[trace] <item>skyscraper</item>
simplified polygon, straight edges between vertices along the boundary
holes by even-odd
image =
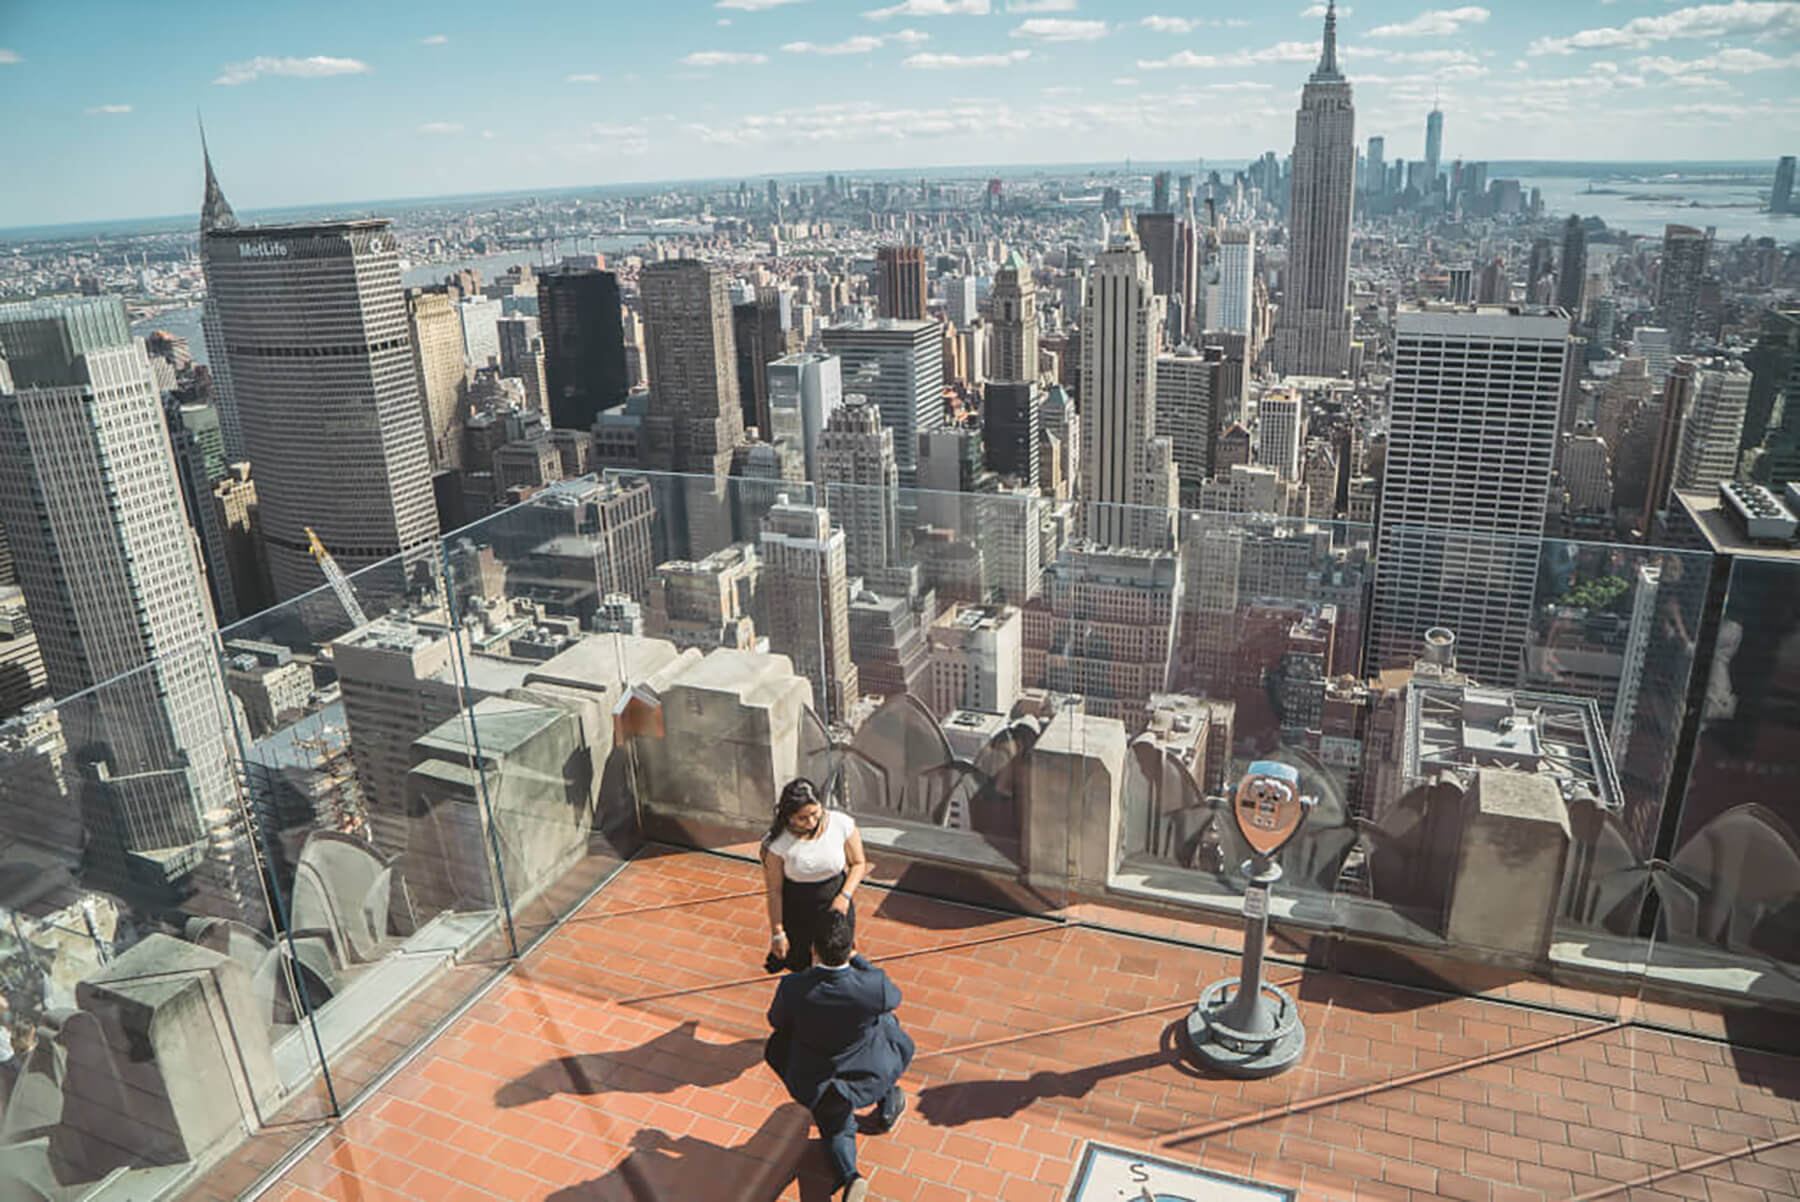
[[[1304,428],[1303,401],[1299,392],[1283,389],[1266,392],[1259,404],[1257,420],[1258,435],[1257,458],[1259,465],[1275,470],[1283,480],[1298,480],[1300,473]]]
[[[1082,313],[1081,401],[1083,442],[1080,491],[1086,539],[1109,548],[1138,545],[1132,534],[1138,506],[1168,506],[1168,494],[1175,486],[1172,478],[1154,487],[1148,475],[1156,464],[1149,445],[1156,434],[1156,346],[1164,307],[1154,292],[1149,265],[1129,224],[1094,261]]]
[[[1671,495],[1683,430],[1699,393],[1700,372],[1697,360],[1685,356],[1676,358],[1667,373],[1659,409],[1641,411],[1640,421],[1655,415],[1657,420],[1649,461],[1648,476],[1636,529],[1641,535],[1650,536],[1658,521],[1670,510]]]
[[[1463,668],[1486,685],[1510,686],[1520,667],[1530,620],[1569,349],[1567,319],[1558,309],[1529,312],[1498,308],[1405,310],[1398,314],[1389,434],[1382,485],[1376,578],[1369,636],[1370,668],[1410,663],[1427,627],[1444,626],[1454,630]]]
[[[1352,327],[1348,277],[1355,163],[1353,90],[1337,65],[1335,0],[1326,9],[1322,58],[1304,87],[1297,117],[1289,212],[1289,258],[1284,274],[1284,294],[1274,334],[1273,356],[1277,370],[1283,374],[1337,376],[1349,370]]]
[[[1796,174],[1796,156],[1789,155],[1779,158],[1770,197],[1769,213],[1786,213],[1792,210],[1792,199]]]
[[[997,474],[1015,479],[1025,485],[1038,485],[1037,456],[1042,427],[1043,388],[1034,380],[990,380],[984,389],[982,409],[982,440],[986,466]]]
[[[987,374],[989,379],[1003,381],[1035,380],[1038,376],[1038,321],[1036,309],[1036,285],[1029,266],[1015,250],[996,273],[989,296],[992,357]]]
[[[820,481],[819,448],[820,437],[831,415],[843,402],[841,362],[835,355],[801,352],[777,358],[766,367],[771,429],[764,433],[770,442],[798,441],[803,448],[807,480]]]
[[[241,827],[227,701],[214,642],[215,625],[169,448],[162,407],[147,359],[117,298],[0,304],[0,516],[6,523],[50,688],[58,699],[95,691],[63,705],[62,719],[82,772],[91,883],[149,905],[174,906],[193,892],[192,908],[260,926],[266,915],[259,878]]]
[[[1169,438],[1177,469],[1180,504],[1185,508],[1197,503],[1201,485],[1212,472],[1213,446],[1218,431],[1215,390],[1218,363],[1190,346],[1181,347],[1175,353],[1159,356],[1156,368],[1157,393],[1156,420],[1158,434]]]
[[[1673,479],[1673,488],[1712,492],[1718,484],[1736,477],[1740,443],[1752,376],[1734,359],[1717,358],[1700,362],[1697,391],[1682,426]]]
[[[1218,313],[1208,313],[1208,329],[1252,335],[1255,288],[1255,232],[1248,228],[1231,227],[1221,232],[1219,238],[1220,283]]]
[[[464,357],[471,369],[488,368],[499,364],[501,353],[498,328],[502,307],[499,301],[485,296],[464,296],[456,302],[456,310],[462,326]]]
[[[1434,109],[1427,115],[1424,159],[1427,191],[1434,189],[1440,172],[1443,128],[1443,113],[1434,102]]]
[[[1753,374],[1740,450],[1748,451],[1761,446],[1777,408],[1778,399],[1785,393],[1790,407],[1800,407],[1800,307],[1771,307],[1763,311],[1756,345],[1744,356],[1745,365]],[[4,573],[0,570],[0,583],[4,583]]]
[[[323,583],[305,529],[311,526],[347,572],[428,548],[438,532],[427,441],[395,239],[386,220],[249,227],[214,223],[201,240],[209,295],[216,300],[222,340],[212,352],[213,361],[226,361],[246,455],[255,466],[263,536],[277,599],[294,597]]]
[[[1159,210],[1134,216],[1133,225],[1145,258],[1150,267],[1153,291],[1165,299],[1180,293],[1177,277],[1179,254],[1177,242],[1177,220],[1174,214]]]
[[[461,326],[456,307],[444,286],[410,289],[407,296],[414,370],[421,399],[431,465],[435,470],[462,466],[462,422],[466,402],[467,376]]]
[[[1372,196],[1379,197],[1385,194],[1386,186],[1385,138],[1378,135],[1368,138],[1364,175],[1365,183],[1364,191]]]
[[[544,370],[549,392],[549,418],[552,428],[590,430],[600,412],[624,404],[628,391],[620,291],[615,273],[595,269],[562,268],[538,274],[539,319],[544,343]]]
[[[943,340],[939,322],[877,319],[829,327],[822,331],[823,349],[840,357],[843,393],[864,395],[878,407],[882,423],[893,431],[900,486],[909,489],[916,486],[919,434],[944,425],[944,381]]]
[[[1701,290],[1711,239],[1709,234],[1691,226],[1671,224],[1665,228],[1654,310],[1658,324],[1668,331],[1675,354],[1685,354],[1692,349]]]
[[[496,329],[501,375],[509,377],[522,377],[525,373],[525,361],[534,342],[541,339],[541,323],[539,318],[524,312],[508,316],[503,316],[496,322]]]
[[[205,579],[213,602],[215,620],[228,625],[248,613],[239,608],[226,551],[225,533],[213,500],[213,485],[227,475],[218,413],[213,406],[182,403],[170,396],[164,412],[177,478],[189,523],[198,539],[206,567]]]
[[[826,722],[841,722],[859,695],[858,672],[850,653],[849,602],[845,533],[832,527],[826,508],[791,503],[784,494],[769,511],[761,531],[759,549],[764,566],[760,590],[771,649],[790,657],[797,672],[812,681],[815,709]]]
[[[898,487],[893,432],[881,424],[878,411],[864,398],[853,396],[831,414],[819,443],[819,458],[826,506],[845,533],[848,570],[857,575],[876,573],[894,563],[899,547]]]
[[[643,423],[646,466],[655,471],[681,473],[691,477],[682,485],[686,512],[670,511],[671,526],[689,539],[683,556],[699,559],[733,541],[725,490],[734,448],[744,437],[732,335],[728,279],[719,267],[689,258],[651,264],[639,276],[651,382],[650,406]]]
[[[923,248],[916,246],[883,246],[877,253],[878,317],[902,320],[923,320],[926,313],[927,291],[927,275]]]

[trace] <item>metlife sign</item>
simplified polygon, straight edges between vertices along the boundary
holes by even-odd
[[[386,228],[326,228],[288,234],[274,234],[268,231],[212,232],[208,238],[227,240],[235,245],[235,258],[244,262],[337,259],[395,253],[398,243]]]

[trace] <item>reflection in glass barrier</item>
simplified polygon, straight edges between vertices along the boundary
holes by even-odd
[[[0,1015],[0,1187],[58,1190],[41,1196],[77,1197],[106,1180],[150,1196],[198,1171],[263,1125],[323,1118],[328,1102],[314,1090],[317,1059],[299,970],[275,933],[267,856],[234,765],[233,724],[215,644],[209,639],[169,647],[150,665],[57,703],[34,706],[0,728]]]
[[[1696,682],[1700,713],[1679,810],[1664,825],[1661,851],[1645,882],[1655,896],[1658,940],[1650,972],[1657,979],[1744,992],[1762,1003],[1800,998],[1795,980],[1800,961],[1800,766],[1794,749],[1800,738],[1800,550],[1747,537],[1746,529],[1721,519],[1719,498],[1680,493],[1681,512],[1720,558],[1719,581],[1694,629],[1712,634],[1702,645],[1704,677]]]

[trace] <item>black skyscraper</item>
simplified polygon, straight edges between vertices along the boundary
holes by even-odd
[[[1038,443],[1042,421],[1043,392],[1035,382],[1020,381],[1012,382],[991,381],[986,384],[982,412],[982,439],[987,467],[998,474],[1016,478],[1024,485],[1038,484],[1037,462]]]
[[[1579,323],[1583,315],[1581,311],[1586,271],[1586,235],[1579,216],[1572,214],[1565,223],[1558,275],[1557,306],[1568,311],[1572,321]]]
[[[780,295],[772,289],[760,289],[755,300],[733,305],[733,333],[741,404],[745,427],[758,427],[765,442],[771,438],[766,369],[768,364],[788,353],[787,337],[781,321]]]
[[[621,311],[621,298],[616,275],[595,269],[559,269],[539,274],[539,315],[545,350],[551,424],[554,428],[589,430],[601,411],[623,403],[628,393]]]

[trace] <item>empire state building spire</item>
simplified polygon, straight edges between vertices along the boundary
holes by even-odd
[[[1324,20],[1324,29],[1322,55],[1317,68],[1311,78],[1315,81],[1334,80],[1342,78],[1337,65],[1335,0],[1329,0]]]
[[[1317,68],[1303,87],[1296,123],[1289,205],[1289,251],[1271,354],[1277,370],[1283,374],[1336,377],[1351,368],[1352,315],[1350,310],[1349,267],[1356,153],[1352,86],[1337,66],[1335,4],[1326,9],[1322,54]]]

